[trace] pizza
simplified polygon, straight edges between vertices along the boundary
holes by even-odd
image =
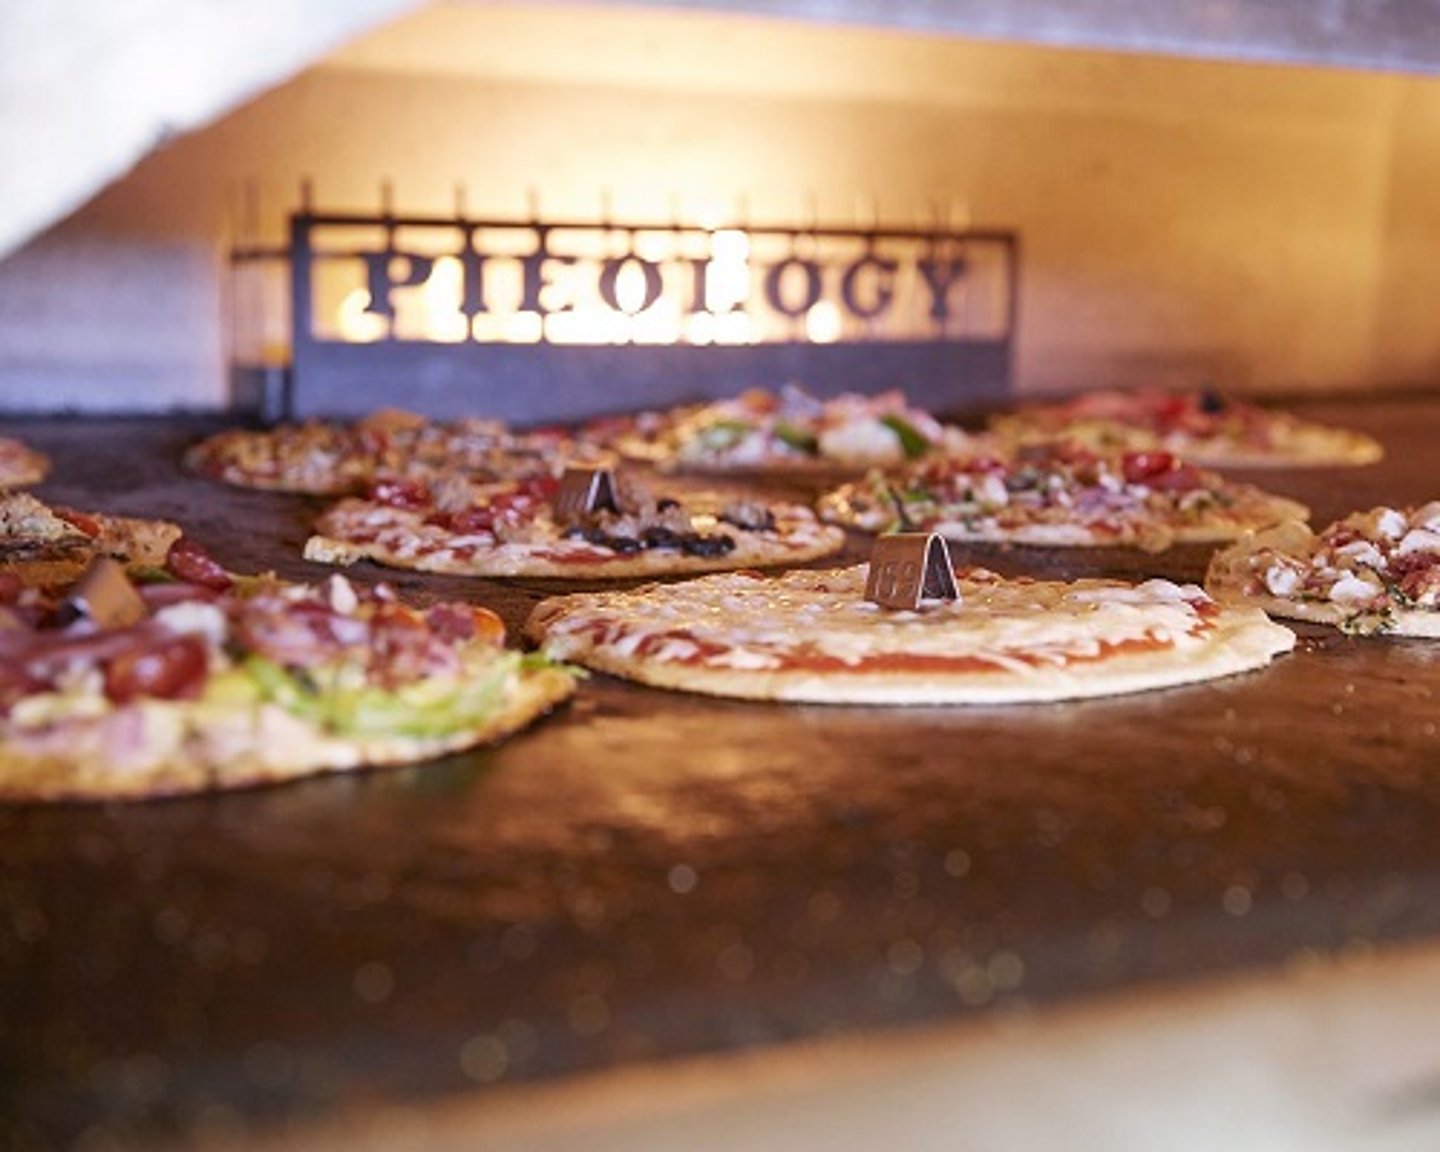
[[[580,593],[544,600],[533,610],[524,631],[548,656],[656,687],[738,698],[844,704],[959,705],[1037,702],[1125,693],[1205,680],[1260,667],[1294,645],[1294,634],[1255,609],[1221,607],[1196,586],[1153,580],[1138,584],[1090,579],[1071,582],[1006,579],[978,567],[955,571],[957,598],[922,598],[914,610],[883,608],[865,598],[868,564],[828,570],[793,570],[775,577],[744,570],[626,591]]]
[[[942,451],[957,450],[970,439],[961,429],[944,425],[931,414],[908,404],[902,392],[889,391],[875,395],[846,393],[824,400],[794,386],[777,392],[753,388],[729,399],[594,421],[583,430],[586,439],[610,446],[628,458],[647,461],[667,470],[709,472],[820,472],[890,465]]]
[[[49,505],[25,491],[0,491],[0,573],[7,573],[30,585],[74,580],[97,556],[109,556],[132,568],[161,567],[171,545],[182,535],[179,526],[164,520],[112,515]]]
[[[1349,515],[1316,532],[1296,521],[1250,534],[1212,558],[1205,582],[1213,594],[1228,601],[1252,604],[1280,617],[1333,625],[1349,633],[1440,637],[1440,500],[1419,506],[1400,508],[1382,506]]]
[[[192,547],[167,578],[132,583],[117,563],[102,558],[75,587],[28,588],[12,577],[0,577],[0,801],[131,800],[265,784],[323,772],[421,761],[498,739],[524,726],[573,692],[573,675],[546,660],[504,647],[504,625],[492,612],[463,603],[441,602],[424,609],[403,605],[386,586],[363,589],[338,574],[312,585],[228,574]]]
[[[916,530],[933,531],[949,539],[1073,547],[1120,545],[1158,551],[1176,544],[1231,541],[1250,529],[1309,515],[1305,506],[1189,464],[1167,452],[1098,453],[1073,442],[1047,442],[1021,446],[1009,455],[976,455],[935,458],[896,472],[873,470],[860,480],[836,487],[822,496],[818,505],[823,520],[869,531]]]
[[[626,477],[617,481],[613,504],[567,518],[555,512],[560,482],[550,477],[485,484],[451,476],[432,485],[413,482],[379,484],[365,497],[346,498],[320,516],[303,553],[308,560],[345,565],[363,559],[398,568],[477,576],[631,577],[785,565],[832,555],[845,545],[844,531],[821,523],[809,507],[702,492],[688,493],[682,499],[655,493]]]
[[[313,420],[263,429],[231,428],[201,440],[187,450],[183,463],[195,474],[240,487],[318,495],[361,494],[377,481],[454,474],[494,480],[557,473],[567,463],[602,463],[611,458],[555,430],[513,431],[500,421],[472,418],[444,422],[389,408],[348,424]]]
[[[1313,422],[1283,411],[1226,396],[1211,389],[1177,391],[1153,388],[1132,390],[1099,390],[1056,403],[1031,405],[991,420],[990,430],[1011,443],[1058,437],[1076,439],[1100,451],[1169,451],[1195,463],[1216,467],[1351,466],[1374,463],[1383,456],[1382,444],[1367,434]]]
[[[0,436],[0,490],[32,486],[41,482],[49,472],[50,462],[45,455],[16,438]]]

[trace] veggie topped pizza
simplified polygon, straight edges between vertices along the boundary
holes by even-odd
[[[847,393],[823,400],[793,386],[777,392],[753,389],[727,400],[592,422],[585,431],[588,438],[613,447],[628,458],[650,461],[665,470],[724,472],[819,472],[895,464],[943,451],[958,450],[970,440],[961,429],[944,425],[926,411],[910,406],[897,390],[874,395]]]
[[[15,577],[0,576],[0,800],[135,799],[267,783],[319,772],[422,760],[499,738],[525,724],[573,692],[572,676],[547,662],[504,648],[503,623],[490,611],[455,602],[409,608],[384,586],[366,590],[337,575],[315,585],[228,574],[196,548],[175,548],[165,577],[134,583],[117,563],[103,557],[73,586],[26,587]]]
[[[953,539],[1077,547],[1127,545],[1158,552],[1174,544],[1230,541],[1247,530],[1309,515],[1305,506],[1193,466],[1166,452],[1098,453],[1073,442],[1023,445],[1008,456],[967,456],[936,458],[897,472],[873,471],[860,481],[836,487],[820,499],[822,519],[870,531],[925,530]]]

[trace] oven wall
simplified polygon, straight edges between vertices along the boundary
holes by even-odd
[[[245,239],[278,240],[302,178],[313,178],[318,207],[372,209],[387,177],[399,210],[447,211],[460,184],[471,212],[523,216],[534,194],[543,214],[643,219],[717,211],[765,222],[916,223],[942,218],[1018,229],[1024,245],[1016,390],[1027,395],[1099,384],[1212,382],[1256,393],[1433,385],[1440,374],[1440,330],[1431,315],[1440,277],[1430,256],[1440,238],[1440,81],[1415,77],[1217,63],[998,44],[700,14],[442,7],[425,11],[330,58],[202,130],[173,140],[59,226],[0,265],[0,408],[13,411],[222,408],[235,324],[224,253],[246,217]]]

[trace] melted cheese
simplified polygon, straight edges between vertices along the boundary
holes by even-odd
[[[889,610],[863,599],[868,565],[839,570],[791,572],[770,580],[739,572],[622,593],[585,594],[563,598],[566,608],[547,622],[547,651],[562,659],[595,644],[617,654],[660,662],[693,663],[736,669],[765,669],[816,661],[836,661],[856,667],[886,655],[988,665],[1014,671],[1097,659],[1113,648],[1178,648],[1203,642],[1211,603],[1200,589],[1156,579],[1137,586],[1107,581],[1048,582],[998,580],[985,574],[961,580],[959,601],[924,601],[918,610]]]

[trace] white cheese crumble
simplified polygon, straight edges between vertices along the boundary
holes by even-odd
[[[1404,535],[1409,526],[1405,516],[1399,511],[1389,508],[1380,509],[1376,518],[1375,527],[1377,532],[1391,539],[1398,539]]]
[[[184,601],[158,609],[153,618],[168,630],[178,634],[194,634],[202,636],[213,646],[221,645],[227,636],[227,624],[224,611],[216,604],[198,601]]]
[[[1287,565],[1275,564],[1268,568],[1263,575],[1266,589],[1273,595],[1287,598],[1300,588],[1302,581],[1300,573]]]
[[[1371,577],[1367,579],[1368,574],[1359,574],[1344,572],[1331,588],[1329,594],[1331,599],[1337,602],[1358,603],[1370,601],[1383,591],[1381,585]]]
[[[1405,534],[1396,547],[1396,554],[1402,556],[1408,555],[1418,552],[1440,552],[1440,531],[1423,528],[1415,528]]]
[[[826,429],[820,433],[818,440],[821,456],[841,462],[888,464],[898,463],[904,459],[904,450],[898,434],[894,430],[877,419],[856,419]]]

